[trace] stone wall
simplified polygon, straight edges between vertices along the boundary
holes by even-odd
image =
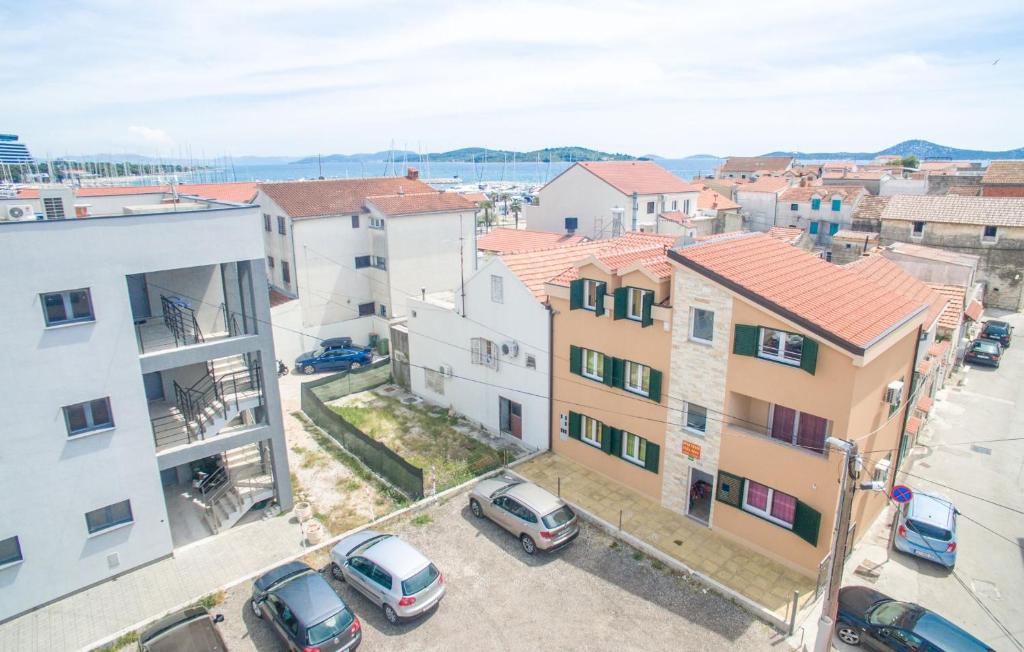
[[[953,186],[979,186],[982,178],[980,175],[960,175],[938,174],[929,174],[927,193],[929,195],[944,195],[948,194],[948,189]]]

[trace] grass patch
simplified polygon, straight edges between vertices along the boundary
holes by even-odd
[[[652,568],[660,571],[666,568],[664,563],[657,559],[652,559],[651,564]]]
[[[640,552],[640,551],[636,551],[632,554],[632,558],[636,561],[641,561],[644,557],[643,553]]]
[[[139,633],[136,631],[132,631],[122,635],[110,643],[94,650],[94,652],[114,652],[122,649],[137,642],[139,638]]]
[[[620,546],[618,542],[614,540],[609,544],[609,548],[615,550],[613,549],[618,549]]]
[[[410,523],[415,526],[424,526],[429,524],[432,522],[432,518],[429,514],[425,513],[421,513],[410,520]]]
[[[347,492],[353,492],[358,490],[364,486],[362,482],[355,478],[346,478],[338,480],[336,486],[339,490]]]
[[[208,610],[212,609],[216,606],[224,602],[226,595],[224,591],[218,591],[204,596],[195,602],[193,606],[200,606]]]
[[[343,533],[369,521],[366,517],[362,516],[352,509],[344,506],[339,505],[331,508],[327,513],[319,512],[314,512],[313,517],[322,523],[331,535]]]

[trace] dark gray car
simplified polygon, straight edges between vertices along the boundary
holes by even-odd
[[[356,649],[361,641],[361,623],[325,579],[305,563],[291,561],[268,572],[255,581],[250,605],[256,616],[267,621],[290,650],[298,651],[315,649],[319,652],[333,652]]]
[[[215,624],[223,621],[223,615],[218,615],[212,618],[204,607],[190,607],[161,619],[143,632],[139,637],[138,649],[143,652],[225,652],[227,648]]]

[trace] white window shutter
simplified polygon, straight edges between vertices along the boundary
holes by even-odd
[[[480,338],[472,338],[471,344],[472,364],[482,364],[482,342]]]

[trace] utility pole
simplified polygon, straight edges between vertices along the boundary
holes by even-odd
[[[827,441],[829,445],[843,450],[844,456],[841,476],[840,495],[837,508],[830,563],[829,581],[821,615],[819,619],[817,635],[814,648],[815,652],[829,652],[838,611],[838,595],[841,585],[848,544],[848,536],[854,496],[857,485],[859,462],[857,443],[829,437]]]

